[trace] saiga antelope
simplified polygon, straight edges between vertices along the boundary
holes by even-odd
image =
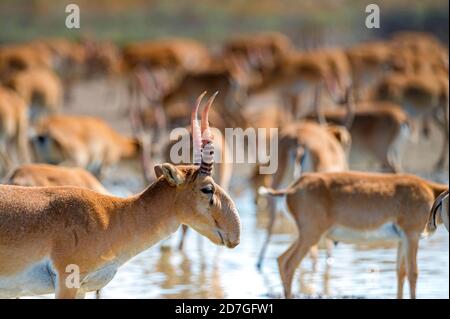
[[[394,103],[386,102],[369,101],[367,102],[359,102],[356,107],[352,107],[351,121],[349,114],[344,109],[330,109],[321,111],[321,115],[326,122],[338,125],[345,125],[350,122],[349,129],[352,141],[353,149],[363,149],[372,153],[381,163],[383,168],[393,172],[400,172],[402,169],[401,160],[402,150],[410,134],[410,119],[400,106]],[[317,119],[317,115],[309,115],[309,118]]]
[[[380,42],[368,42],[359,44],[346,50],[346,54],[350,63],[353,82],[355,90],[355,97],[358,101],[365,95],[368,88],[375,82],[385,74],[385,72],[392,68],[393,60],[393,54],[392,49],[388,43],[379,41]]]
[[[169,114],[171,107],[179,105],[179,101],[194,101],[195,98],[204,91],[220,91],[221,93],[217,101],[218,108],[214,115],[222,121],[216,123],[216,127],[222,130],[227,127],[245,126],[246,122],[241,113],[238,107],[243,103],[242,98],[248,88],[254,85],[260,81],[258,74],[252,71],[246,60],[242,57],[238,56],[232,56],[222,61],[218,61],[211,66],[200,71],[186,73],[174,87],[163,97],[161,103]]]
[[[291,298],[291,288],[294,272],[311,247],[317,243],[322,236],[344,242],[352,239],[357,233],[374,231],[387,224],[391,224],[391,234],[385,234],[399,241],[397,264],[397,297],[402,299],[405,275],[408,277],[411,298],[416,298],[416,284],[418,275],[417,262],[418,243],[434,201],[443,192],[448,190],[448,186],[430,182],[412,175],[387,174],[355,172],[344,172],[340,173],[312,173],[304,175],[285,190],[261,189],[261,193],[276,196],[286,196],[286,202],[289,210],[296,223],[298,230],[298,238],[278,259],[279,270],[286,298]]]
[[[22,71],[37,68],[51,68],[52,62],[51,54],[46,50],[40,50],[32,45],[25,44],[2,46],[0,46],[0,79],[5,80],[12,74],[17,71]]]
[[[184,38],[168,38],[151,41],[131,43],[123,49],[123,58],[126,65],[131,70],[139,65],[151,68],[157,67],[161,67],[183,72],[188,71],[195,71],[201,69],[210,62],[210,54],[208,49],[203,44],[192,39]]]
[[[337,136],[338,129],[330,130],[327,128],[311,121],[295,122],[285,127],[281,133],[279,140],[278,171],[271,177],[271,188],[278,188],[287,176],[299,176],[301,172],[323,172],[344,171],[348,170],[347,155],[345,149],[341,143],[342,140],[350,140],[348,133],[344,128],[339,131],[339,135],[344,135],[347,137]],[[267,231],[267,235],[260,252],[257,264],[258,269],[261,269],[266,249],[270,241],[276,214],[276,207],[274,199],[269,198],[269,209],[270,217]]]
[[[155,166],[157,180],[140,194],[125,199],[108,196],[80,188],[67,187],[29,188],[13,186],[0,186],[0,297],[9,297],[50,293],[55,292],[57,298],[68,298],[83,297],[84,293],[102,288],[113,278],[118,268],[134,256],[175,232],[181,223],[189,225],[214,243],[232,248],[238,245],[240,240],[240,220],[234,203],[228,195],[211,177],[214,150],[207,115],[202,118],[203,136],[196,120],[193,131],[195,162],[201,164],[176,166],[168,163]],[[71,282],[69,267],[79,270],[79,284]]]
[[[92,117],[82,116],[55,115],[43,119],[36,124],[35,128],[36,134],[31,140],[32,146],[38,161],[51,164],[62,164],[68,166],[78,166],[89,170],[97,175],[102,173],[102,169],[117,163],[119,160],[127,158],[137,158],[140,147],[139,142],[135,139],[123,136],[111,128],[107,123],[100,119]]]
[[[7,178],[5,184],[28,187],[42,187],[65,186],[71,186],[84,188],[92,190],[102,194],[108,195],[110,194],[98,180],[89,172],[81,168],[75,167],[73,168],[57,166],[45,164],[24,164],[15,169]]]
[[[63,87],[61,81],[57,75],[49,69],[40,68],[21,71],[14,74],[7,80],[6,85],[20,94],[25,100],[29,107],[31,118],[33,120],[42,115],[58,113],[62,104],[63,92]]]
[[[11,148],[12,144],[15,144],[19,161],[24,162],[30,161],[27,141],[28,119],[27,108],[24,100],[15,92],[7,88],[0,86],[0,167],[5,171],[9,169],[12,163],[12,152]]]
[[[284,106],[294,119],[301,117],[309,113],[311,106],[318,113],[321,102],[322,94],[322,89],[325,85],[333,99],[342,100],[351,84],[350,71],[350,67],[344,52],[337,50],[327,50],[307,53],[299,52],[294,52],[285,57],[278,66],[270,73],[264,75],[261,79],[250,85],[247,91],[248,95],[254,95],[271,90],[276,90],[279,94]],[[313,103],[306,108],[301,109],[298,97],[299,93],[308,88],[313,88],[315,92],[314,96]]]
[[[260,32],[262,33],[240,35],[232,37],[224,43],[222,50],[222,55],[225,59],[231,56],[243,56],[248,61],[250,66],[263,74],[270,73],[275,68],[279,67],[279,65],[283,60],[293,49],[293,45],[290,39],[282,33],[274,32]]]
[[[445,164],[448,152],[449,134],[449,89],[448,74],[434,73],[408,74],[398,73],[394,73],[385,77],[373,88],[372,97],[374,100],[387,101],[391,101],[402,106],[409,115],[416,120],[419,119],[433,118],[444,136],[440,155],[435,167],[442,168]]]

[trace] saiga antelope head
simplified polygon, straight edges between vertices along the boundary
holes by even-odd
[[[155,171],[157,178],[165,179],[171,187],[176,188],[177,192],[173,200],[180,222],[191,227],[218,245],[225,245],[231,249],[240,243],[240,233],[241,229],[240,220],[235,204],[228,194],[216,183],[211,176],[213,165],[214,150],[213,139],[209,126],[208,119],[209,110],[217,93],[209,99],[202,113],[201,126],[197,118],[198,110],[206,91],[198,98],[192,113],[191,120],[194,154],[194,165],[174,165],[167,163],[155,166]]]

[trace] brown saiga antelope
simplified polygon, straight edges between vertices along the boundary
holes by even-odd
[[[36,68],[51,68],[52,62],[51,54],[46,50],[41,50],[32,45],[26,44],[21,44],[17,45],[12,45],[0,46],[0,78],[4,80],[5,79],[16,71],[21,71]]]
[[[225,58],[238,55],[244,57],[252,68],[263,74],[270,73],[275,68],[279,67],[279,65],[283,60],[293,49],[293,45],[290,39],[284,34],[276,32],[262,32],[260,33],[239,35],[231,38],[224,43],[222,50],[222,56]]]
[[[214,243],[232,248],[239,244],[241,227],[238,212],[230,196],[211,177],[214,148],[209,130],[208,119],[202,117],[203,136],[198,122],[194,123],[193,131],[195,162],[201,164],[176,166],[168,163],[155,166],[157,180],[143,192],[125,199],[104,195],[86,189],[67,187],[31,188],[12,186],[0,186],[0,297],[9,297],[42,294],[55,292],[57,298],[68,298],[83,297],[85,292],[101,289],[113,278],[118,268],[134,256],[175,232],[181,223],[189,225]],[[71,281],[72,271],[67,269],[79,269],[79,283]]]
[[[71,186],[84,188],[92,190],[102,194],[108,195],[110,194],[98,180],[90,173],[82,168],[73,167],[64,167],[45,164],[25,164],[16,168],[5,181],[5,184],[28,187],[42,187],[65,186]]]
[[[264,74],[260,80],[250,85],[247,92],[250,96],[265,92],[269,90],[274,90],[278,92],[282,100],[288,114],[295,119],[305,116],[312,108],[320,115],[319,107],[323,89],[325,85],[333,99],[337,96],[339,100],[343,99],[346,92],[351,85],[350,70],[350,66],[346,56],[342,51],[336,49],[305,53],[301,52],[293,52],[286,56],[281,62],[278,67],[268,74]],[[300,105],[299,96],[301,92],[310,93],[314,93],[312,105]]]
[[[0,167],[4,170],[8,170],[12,164],[11,147],[14,143],[18,157],[21,162],[28,162],[30,159],[27,139],[28,121],[27,107],[24,100],[15,92],[5,87],[0,86]]]
[[[449,191],[447,190],[438,196],[433,205],[431,209],[427,224],[426,230],[426,234],[433,234],[436,229],[439,218],[445,226],[448,231],[450,231],[449,228]]]
[[[210,54],[208,48],[201,43],[192,39],[184,38],[168,38],[156,40],[132,43],[126,46],[123,50],[123,57],[125,65],[131,70],[135,67],[139,65],[145,66],[150,68],[159,67],[167,68],[182,71],[193,71],[201,69],[210,62]]]
[[[434,201],[443,192],[448,190],[448,186],[430,182],[412,175],[387,174],[355,172],[342,172],[340,173],[312,173],[304,175],[285,190],[262,189],[261,192],[275,196],[286,196],[286,202],[290,212],[296,223],[299,234],[295,242],[277,260],[286,298],[291,298],[291,288],[294,272],[311,247],[317,243],[323,235],[336,240],[345,241],[347,237],[353,237],[352,233],[374,231],[387,224],[392,224],[390,236],[399,239],[397,266],[398,285],[397,298],[403,298],[404,278],[408,277],[411,298],[416,298],[416,284],[418,275],[417,262],[418,243]],[[335,236],[340,232],[341,238]]]
[[[27,70],[21,71],[14,74],[7,80],[6,85],[20,94],[25,100],[30,109],[31,119],[35,119],[41,115],[58,113],[62,105],[63,91],[62,83],[58,76],[54,72],[49,69],[41,68]]]
[[[278,169],[271,179],[271,188],[279,188],[286,176],[299,176],[303,172],[325,172],[344,171],[348,170],[347,156],[346,151],[340,140],[349,140],[348,133],[344,128],[338,131],[336,128],[332,130],[311,121],[300,121],[291,124],[284,128],[280,135],[278,153]],[[261,249],[257,264],[258,269],[261,269],[266,250],[271,238],[274,223],[276,214],[276,207],[274,199],[269,198],[269,209],[270,217],[268,226],[266,239]],[[345,136],[337,136],[337,132]]]
[[[448,152],[449,136],[449,88],[448,73],[429,73],[413,74],[393,73],[381,79],[373,89],[372,96],[374,100],[391,101],[402,106],[407,113],[416,121],[419,119],[433,118],[444,136],[440,155],[435,168],[442,168],[445,164]]]
[[[411,129],[410,124],[410,120],[406,112],[404,112],[400,106],[394,103],[386,102],[369,101],[367,102],[359,102],[356,107],[351,107],[352,113],[350,121],[348,111],[341,108],[337,109],[329,109],[321,111],[321,115],[327,123],[331,123],[337,125],[344,125],[348,126],[354,148],[367,150],[375,156],[379,161],[384,169],[394,172],[402,172],[402,167],[401,162],[402,148],[409,137]],[[317,119],[317,115],[312,115],[308,117]]]
[[[38,161],[51,164],[62,164],[66,166],[75,166],[83,168],[100,175],[103,169],[117,163],[122,159],[137,157],[140,147],[139,143],[136,139],[124,136],[115,131],[107,123],[100,119],[92,117],[81,116],[55,115],[43,119],[37,123],[35,127],[36,135],[31,140],[33,149]]]
[[[359,44],[346,50],[347,57],[350,63],[353,82],[355,90],[355,96],[358,100],[364,96],[370,86],[380,78],[389,70],[392,68],[393,60],[393,54],[392,49],[387,42],[377,41],[369,42]]]

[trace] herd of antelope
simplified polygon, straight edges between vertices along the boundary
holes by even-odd
[[[119,267],[136,255],[171,235],[182,225],[183,233],[180,249],[189,226],[216,244],[233,248],[239,244],[241,227],[237,208],[228,192],[232,190],[231,177],[238,173],[228,160],[213,165],[215,151],[227,158],[229,145],[215,139],[208,123],[223,132],[226,128],[278,128],[278,170],[272,175],[259,174],[257,162],[247,180],[258,204],[267,195],[265,209],[271,214],[265,240],[256,265],[261,269],[277,214],[276,197],[286,197],[286,206],[298,231],[295,241],[277,260],[285,298],[291,298],[294,272],[308,253],[316,259],[318,242],[325,241],[330,255],[333,242],[354,243],[378,238],[398,242],[397,275],[397,297],[402,298],[405,278],[409,281],[410,297],[416,298],[418,240],[434,232],[439,223],[449,227],[448,186],[403,173],[402,158],[407,142],[429,141],[431,128],[437,127],[442,133],[442,147],[436,151],[437,163],[430,163],[430,169],[448,176],[449,112],[448,49],[430,33],[400,32],[386,40],[360,43],[347,48],[329,47],[300,50],[284,34],[269,32],[233,37],[214,48],[192,39],[170,38],[132,43],[120,48],[109,42],[83,38],[79,40],[45,39],[0,46],[0,177],[4,181],[0,188],[0,297],[7,298],[54,293],[57,298],[83,297],[86,292],[100,290],[113,278]],[[78,83],[103,78],[109,89],[108,96],[126,112],[132,136],[122,135],[102,118],[68,115],[65,108],[74,97],[74,89]],[[111,167],[126,159],[137,161],[148,187],[140,193],[126,198],[114,197],[100,182]],[[180,165],[171,163],[170,151],[175,142],[168,139],[171,129],[186,126],[190,129],[191,160]],[[353,171],[348,156],[354,148],[372,155],[380,162],[371,172]],[[68,285],[69,265],[77,265],[80,275],[79,285]],[[270,105],[248,107],[267,93],[277,101]],[[210,97],[202,106],[207,91]]]

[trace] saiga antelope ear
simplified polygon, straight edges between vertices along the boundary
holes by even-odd
[[[161,164],[155,165],[154,169],[156,177],[159,178],[160,176],[164,176],[165,180],[172,186],[178,186],[184,183],[184,177],[182,173],[173,165],[169,163],[163,163],[165,164]]]

